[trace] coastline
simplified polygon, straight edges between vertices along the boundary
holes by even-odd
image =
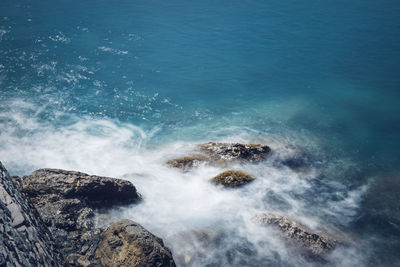
[[[96,266],[191,266],[203,258],[204,252],[221,242],[225,242],[227,230],[222,226],[217,230],[196,232],[195,228],[185,233],[173,243],[169,237],[167,242],[175,248],[177,244],[183,245],[184,250],[194,245],[191,251],[172,251],[175,255],[165,246],[163,241],[132,220],[109,217],[114,210],[131,208],[149,200],[143,198],[131,182],[119,179],[85,174],[80,172],[55,169],[40,169],[27,176],[21,177],[10,177],[4,166],[0,165],[2,172],[2,189],[0,197],[3,210],[2,221],[18,236],[33,232],[46,232],[45,252],[33,250],[29,247],[31,243],[42,242],[38,235],[29,234],[26,241],[20,240],[21,246],[15,247],[9,230],[2,229],[4,251],[1,263],[11,267],[20,264],[26,266],[57,266]],[[302,257],[304,261],[310,264],[322,264],[329,261],[330,256],[336,247],[346,247],[352,242],[344,233],[317,231],[311,229],[299,222],[277,214],[267,213],[253,214],[251,220],[254,229],[285,245],[287,250]],[[178,172],[190,173],[209,164],[226,168],[240,164],[245,169],[252,165],[257,164],[271,157],[274,152],[270,147],[258,144],[247,144],[210,142],[198,146],[198,150],[192,151],[203,155],[195,157],[188,156],[166,161],[168,166]],[[260,178],[241,170],[224,171],[224,172],[209,180],[209,184],[220,192],[239,192]],[[308,165],[302,158],[283,158],[280,164],[297,172],[303,172]],[[206,250],[202,253],[197,244],[203,245]],[[97,224],[97,220],[103,220],[102,227]],[[35,225],[28,219],[34,216]]]

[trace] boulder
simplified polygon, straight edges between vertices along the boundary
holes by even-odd
[[[188,171],[194,167],[199,167],[202,163],[206,163],[208,160],[208,158],[202,155],[194,155],[192,156],[187,156],[169,160],[165,163],[169,166],[180,169],[184,171]]]
[[[325,234],[320,233],[316,233],[310,229],[303,225],[289,219],[283,216],[272,214],[266,213],[262,213],[257,215],[253,217],[253,221],[260,225],[273,227],[280,231],[281,234],[288,240],[296,244],[300,248],[312,256],[320,256],[326,253],[334,248],[338,244],[337,240]]]
[[[197,167],[202,163],[221,166],[226,166],[232,163],[256,163],[265,160],[271,153],[271,148],[267,146],[259,144],[250,144],[230,143],[208,142],[198,146],[195,152],[198,154],[189,156],[173,159],[166,162],[167,165],[187,171],[193,167]]]
[[[164,246],[162,239],[159,238],[153,235],[140,225],[130,220],[125,219],[112,224],[101,235],[101,239],[95,254],[96,259],[100,261],[103,266],[114,267],[129,267],[127,266],[136,267],[150,267],[157,266],[170,267],[175,266],[170,250]]]
[[[256,163],[254,162],[259,162],[265,159],[270,155],[271,151],[270,147],[259,144],[251,144],[229,143],[225,143],[210,142],[200,145],[200,150],[212,160],[215,161],[230,162],[234,161]]]
[[[21,189],[32,201],[46,225],[48,226],[54,237],[58,246],[65,257],[68,265],[73,266],[96,266],[100,264],[94,259],[94,253],[97,248],[100,237],[101,229],[96,228],[95,221],[96,209],[103,209],[116,205],[121,205],[135,203],[141,199],[134,185],[128,181],[113,178],[90,175],[79,172],[54,169],[42,169],[32,173],[31,175],[16,179],[20,184]]]
[[[22,177],[20,181],[24,192],[30,197],[34,198],[38,196],[49,195],[56,195],[62,198],[76,198],[86,202],[92,206],[99,206],[101,207],[113,205],[129,204],[140,199],[138,194],[134,185],[128,181],[119,179],[92,175],[74,171],[68,171],[57,169],[40,169],[27,176]]]
[[[254,176],[246,172],[239,170],[228,170],[219,174],[213,178],[212,177],[211,182],[218,185],[222,185],[226,187],[237,187],[242,186],[254,180],[255,178]]]
[[[40,216],[33,205],[29,201],[18,189],[18,185],[13,182],[9,174],[0,161],[0,266],[5,266],[9,267],[16,266],[64,266],[64,259],[57,248],[53,236],[46,227]]]

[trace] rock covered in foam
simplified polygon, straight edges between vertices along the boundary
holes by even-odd
[[[238,170],[228,170],[219,174],[211,179],[211,182],[218,185],[222,185],[226,187],[238,187],[247,184],[255,179],[256,178],[252,175],[244,171]]]
[[[162,240],[149,232],[140,225],[130,220],[125,219],[112,224],[101,234],[101,238],[97,251],[96,249],[95,257],[100,261],[103,266],[116,267],[133,266],[131,267],[154,266],[173,267],[175,264],[171,253],[169,249],[165,247]]]
[[[307,227],[289,219],[283,216],[267,213],[261,213],[253,217],[253,221],[261,225],[266,226],[270,226],[274,227],[279,230],[284,237],[289,240],[294,242],[301,248],[312,255],[316,256],[320,256],[326,253],[334,248],[338,244],[337,240],[324,234],[316,233]]]
[[[128,181],[114,178],[95,176],[79,172],[54,169],[42,169],[32,173],[31,175],[16,179],[20,184],[21,190],[29,196],[42,218],[53,234],[60,249],[66,257],[67,264],[74,266],[90,266],[98,264],[94,258],[94,253],[99,242],[101,229],[95,228],[95,208],[105,208],[114,205],[130,204],[136,202],[141,199],[134,185]]]
[[[192,230],[188,230],[176,233],[176,234],[169,237],[171,243],[173,243],[175,248],[174,256],[176,263],[180,266],[190,266],[199,265],[199,261],[205,263],[207,258],[210,257],[209,252],[211,250],[216,250],[223,241],[227,236],[222,230],[215,226],[211,228],[207,228]]]
[[[180,169],[184,171],[187,171],[194,167],[198,167],[199,166],[203,163],[207,163],[209,159],[205,156],[201,155],[194,155],[192,156],[187,156],[169,160],[165,163],[169,166]]]
[[[271,152],[271,147],[259,144],[251,144],[229,143],[225,143],[209,142],[204,144],[200,145],[200,150],[209,157],[213,161],[231,162],[233,161],[248,162],[252,163],[259,162],[265,159],[269,156]]]
[[[27,266],[64,266],[63,259],[57,249],[52,235],[48,230],[36,210],[26,197],[18,190],[18,186],[14,183],[2,163],[0,161],[0,266]]]
[[[226,165],[237,162],[244,163],[256,163],[266,159],[271,153],[271,149],[269,146],[258,144],[223,143],[215,142],[210,142],[199,145],[196,151],[199,154],[172,159],[166,162],[167,165],[187,171],[190,169],[201,165],[201,163],[216,165]]]

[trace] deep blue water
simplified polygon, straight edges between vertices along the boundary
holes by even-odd
[[[361,187],[365,188],[351,215],[338,213],[341,219],[330,221],[358,237],[360,265],[400,265],[400,198],[399,156],[400,144],[400,3],[394,0],[260,1],[251,0],[233,1],[132,0],[112,1],[42,1],[2,0],[0,4],[0,159],[13,174],[21,175],[42,167],[72,168],[90,172],[102,172],[104,164],[116,164],[110,158],[127,154],[126,147],[149,151],[178,142],[201,142],[211,140],[262,140],[272,136],[306,150],[316,158],[319,173],[328,181],[340,184],[346,194]],[[324,196],[335,189],[315,186],[316,193],[325,201]],[[282,259],[282,264],[291,264]]]

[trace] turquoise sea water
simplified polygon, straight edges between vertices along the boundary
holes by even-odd
[[[140,207],[133,207],[116,216],[131,217],[162,237],[177,256],[191,253],[179,250],[176,244],[189,248],[189,244],[175,237],[180,231],[204,228],[219,222],[234,222],[229,230],[235,233],[227,246],[213,248],[212,257],[194,261],[193,266],[222,266],[299,265],[308,260],[290,254],[279,245],[279,241],[267,235],[262,243],[251,234],[260,230],[247,227],[247,234],[237,232],[246,222],[246,211],[270,210],[294,216],[312,228],[329,223],[355,238],[350,250],[336,252],[327,263],[334,265],[400,265],[400,210],[399,206],[400,94],[400,4],[395,0],[313,1],[181,1],[136,1],[20,1],[1,0],[0,5],[0,159],[13,175],[22,175],[43,167],[71,169],[129,179],[137,185],[148,201]],[[263,142],[271,145],[279,156],[299,149],[310,155],[311,174],[301,175],[286,169],[276,168],[273,162],[247,167],[260,177],[259,183],[240,193],[221,192],[209,187],[206,180],[220,170],[205,168],[188,175],[165,168],[163,161],[187,153],[194,144],[213,140],[239,142]],[[171,205],[155,205],[165,201]]]

